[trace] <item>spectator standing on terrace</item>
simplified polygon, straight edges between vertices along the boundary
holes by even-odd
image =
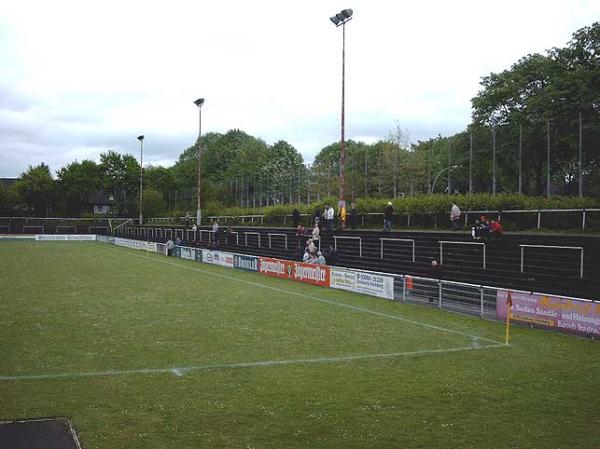
[[[316,206],[315,211],[313,215],[313,221],[312,219],[313,224],[321,226],[322,219],[322,215],[321,210],[319,206]]]
[[[213,233],[215,233],[219,230],[219,226],[218,221],[215,221],[213,224],[212,229]]]
[[[330,236],[333,234],[334,213],[334,208],[331,206],[326,206],[326,228]]]
[[[297,208],[294,208],[293,212],[292,213],[292,219],[294,228],[296,228],[299,226],[300,218],[300,213]]]
[[[318,240],[320,235],[320,230],[318,224],[315,224],[315,225],[312,231],[312,239],[314,240]]]
[[[317,254],[317,259],[316,263],[320,265],[326,265],[326,260],[324,256],[323,256],[321,251],[318,251]]]
[[[432,287],[431,293],[429,298],[429,302],[432,303],[435,299],[439,299],[439,285],[443,277],[442,266],[435,259],[431,261],[431,267],[430,265],[428,276],[429,278],[437,281],[434,287]]]
[[[333,246],[329,246],[328,252],[327,252],[325,257],[326,259],[326,263],[329,265],[333,266],[337,265],[337,253],[334,248]]]
[[[350,218],[350,225],[352,229],[356,228],[358,224],[358,214],[355,203],[351,203]]]
[[[168,239],[166,243],[167,256],[172,256],[172,252],[175,245],[172,239]]]
[[[345,228],[346,224],[346,218],[347,214],[346,213],[346,209],[344,205],[343,204],[340,208],[338,215],[339,221],[339,229],[342,230]]]
[[[461,217],[461,211],[459,207],[454,203],[452,203],[450,214],[450,221],[452,226],[452,230],[454,230],[458,229],[459,225],[459,221]]]
[[[301,224],[297,225],[296,229],[297,249],[300,250],[305,246],[306,237],[305,239],[305,229]]]
[[[392,226],[393,210],[392,202],[388,202],[387,206],[384,213],[384,231],[390,231],[392,230]]]

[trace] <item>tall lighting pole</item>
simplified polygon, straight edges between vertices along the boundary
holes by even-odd
[[[139,224],[142,225],[143,223],[142,205],[143,187],[143,144],[144,134],[137,137],[140,143],[140,178],[139,201]]]
[[[201,109],[204,102],[204,98],[200,98],[194,101],[194,103],[198,107],[199,115],[199,127],[197,143],[197,200],[196,221],[196,225],[199,226],[201,225]]]
[[[342,60],[342,91],[341,114],[341,135],[340,146],[339,169],[339,196],[340,208],[344,205],[345,189],[344,191],[345,181],[345,138],[344,134],[345,118],[345,24],[350,21],[353,13],[352,9],[346,9],[329,18],[336,27],[342,26],[343,31]]]

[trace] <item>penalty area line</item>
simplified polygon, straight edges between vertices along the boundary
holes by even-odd
[[[230,369],[241,369],[282,366],[339,363],[373,359],[386,359],[446,354],[469,351],[478,351],[495,348],[509,347],[503,344],[481,346],[477,345],[442,349],[437,349],[402,352],[366,354],[359,354],[343,356],[282,360],[271,360],[248,362],[221,363],[163,368],[158,368],[80,372],[45,374],[37,374],[13,376],[0,376],[0,381],[47,380],[54,379],[121,376],[128,375],[160,374],[169,373],[181,378],[188,373],[203,371],[212,371]]]

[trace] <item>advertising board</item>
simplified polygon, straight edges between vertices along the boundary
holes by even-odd
[[[511,291],[512,306],[511,311],[511,321],[530,324],[535,326],[551,328],[562,332],[588,336],[600,336],[600,303],[589,301],[571,299],[533,293]],[[497,294],[496,309],[498,319],[506,320],[508,306],[507,302],[508,290],[499,290]]]
[[[189,260],[196,260],[196,252],[195,248],[185,247],[181,246],[183,247],[179,247],[179,253],[178,257]]]
[[[234,264],[234,258],[232,253],[229,253],[218,251],[202,250],[202,262],[212,264],[218,265],[230,268],[233,268]]]
[[[390,276],[386,276],[378,273],[374,273],[338,268],[331,268],[330,285],[331,287],[379,297],[389,299],[394,299],[394,278]]]
[[[157,248],[156,247],[156,243],[152,242],[143,241],[126,239],[120,238],[115,238],[114,244],[118,246],[121,246],[133,249],[137,249],[144,250],[152,252],[156,252]]]
[[[290,279],[297,281],[323,286],[329,286],[330,280],[330,267],[325,265],[317,265],[291,261],[260,257],[259,268],[260,273],[269,276]]]
[[[243,270],[248,271],[252,271],[257,272],[259,269],[259,257],[255,256],[251,256],[236,254],[234,254],[234,268]]]
[[[35,241],[96,241],[96,235],[90,234],[76,235],[78,234],[58,234],[54,235],[42,234],[35,234]]]

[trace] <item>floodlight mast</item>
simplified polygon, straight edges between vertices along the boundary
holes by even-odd
[[[199,112],[199,127],[197,143],[197,200],[196,221],[196,225],[199,226],[201,225],[201,164],[201,109],[204,102],[204,98],[200,98],[194,101],[194,103],[198,108]]]
[[[139,225],[143,224],[142,202],[143,192],[143,145],[144,135],[137,136],[137,139],[140,143],[140,176],[139,209]]]
[[[339,168],[339,207],[345,206],[345,123],[345,24],[351,20],[353,12],[351,9],[346,9],[329,18],[336,27],[342,26],[343,33],[342,54],[342,91],[341,114],[341,134],[340,145]]]

